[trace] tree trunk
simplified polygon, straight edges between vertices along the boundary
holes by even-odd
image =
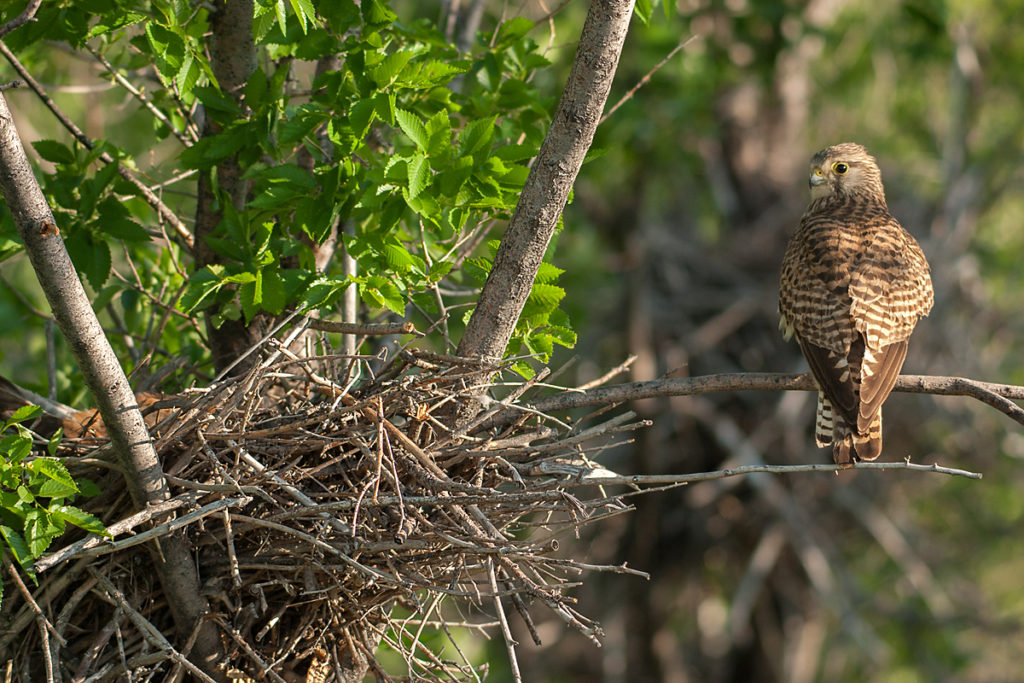
[[[103,331],[61,238],[51,210],[31,169],[5,98],[0,94],[0,189],[16,224],[35,272],[57,322],[93,396],[116,453],[127,473],[126,482],[136,510],[168,500],[169,494],[164,474],[131,387]],[[149,546],[182,642],[190,635],[209,609],[200,592],[198,576],[184,534],[162,536],[159,547]],[[202,627],[194,649],[206,669],[212,671],[221,656],[219,637],[212,623],[206,622]]]
[[[210,13],[211,29],[211,66],[222,91],[232,97],[241,107],[245,84],[256,69],[257,55],[252,32],[253,0],[221,0],[214,3]],[[224,213],[218,202],[230,201],[237,210],[244,209],[250,183],[243,179],[236,155],[223,161],[213,169],[202,171],[199,176],[194,246],[195,265],[197,269],[221,262],[221,257],[210,248],[204,239],[214,232]],[[226,320],[216,329],[207,314],[207,334],[215,368],[219,374],[261,338],[266,324],[265,315],[259,314],[247,324],[241,320]],[[202,135],[206,137],[220,132],[220,127],[207,116],[204,122]],[[235,374],[244,373],[256,359],[252,357],[234,367]]]
[[[546,137],[532,166],[519,201],[500,245],[491,271],[458,348],[458,355],[499,361],[508,345],[570,191],[592,141],[607,99],[626,35],[634,4],[633,0],[596,0],[591,3],[568,81]]]

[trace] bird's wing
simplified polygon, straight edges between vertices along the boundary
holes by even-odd
[[[859,432],[864,433],[871,424],[895,384],[905,359],[907,351],[907,341],[903,340],[884,347],[879,351],[866,346],[861,371],[860,394],[860,404],[856,423]]]
[[[802,352],[821,391],[829,400],[834,411],[848,424],[856,424],[858,411],[857,384],[854,378],[855,372],[859,370],[859,357],[853,358],[857,363],[856,367],[851,366],[850,359],[832,350],[813,343],[797,335]],[[861,344],[858,350],[864,349]],[[851,350],[857,345],[853,344]]]

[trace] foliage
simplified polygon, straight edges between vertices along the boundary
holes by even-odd
[[[52,138],[33,143],[37,156],[53,166],[41,179],[74,262],[97,293],[97,309],[109,305],[133,332],[155,306],[174,305],[186,316],[209,310],[216,325],[225,319],[250,321],[258,312],[332,311],[346,289],[355,286],[368,315],[424,316],[432,322],[480,285],[490,262],[463,253],[473,234],[491,232],[507,222],[546,128],[553,101],[531,83],[535,74],[550,65],[528,34],[534,23],[520,16],[504,22],[465,53],[457,49],[427,20],[401,23],[385,2],[258,2],[253,28],[261,60],[238,103],[216,83],[207,48],[208,7],[179,0],[159,3],[46,3],[31,31],[20,32],[9,40],[15,52],[32,54],[40,39],[61,40],[104,57],[118,73],[152,66],[161,82],[148,96],[152,136],[176,149],[158,164],[146,167],[151,148],[136,149],[129,139],[104,140],[90,150]],[[96,162],[104,151],[121,165],[159,179],[194,178],[228,159],[237,159],[251,198],[241,207],[234,207],[212,181],[224,220],[206,240],[219,262],[188,272],[188,251],[164,241],[153,211],[111,165]],[[572,345],[575,336],[558,304],[564,294],[549,269],[519,327],[510,353],[535,355],[544,361],[556,344]],[[356,274],[344,274],[336,264],[318,273],[312,253],[340,223],[344,250],[358,263]],[[199,357],[196,327],[185,324],[150,330],[152,344],[169,355],[187,349],[194,360]],[[135,263],[137,278],[110,278],[119,250]],[[337,56],[338,61],[315,76],[311,64]],[[12,228],[7,222],[5,256],[14,255]],[[210,134],[198,136],[203,116],[212,124]],[[454,316],[449,333],[457,336],[462,316]],[[190,215],[195,207],[182,201],[178,215]],[[441,296],[441,286],[458,294]]]
[[[2,424],[0,444],[0,531],[8,551],[31,578],[35,578],[31,566],[47,549],[55,539],[64,533],[68,524],[99,535],[110,537],[100,520],[72,504],[79,495],[90,496],[99,492],[90,480],[73,478],[63,463],[51,457],[29,457],[33,446],[32,434],[20,424],[39,415],[42,410],[36,406],[23,406]],[[53,456],[62,436],[59,431],[48,441],[47,450]],[[0,583],[0,598],[4,595]]]

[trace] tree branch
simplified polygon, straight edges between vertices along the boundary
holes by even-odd
[[[691,483],[759,473],[782,474],[812,472],[830,472],[838,474],[854,469],[893,470],[907,470],[923,472],[931,472],[974,479],[982,479],[982,474],[966,470],[941,466],[935,463],[929,464],[912,463],[908,460],[896,462],[856,462],[846,468],[833,464],[773,465],[753,465],[739,466],[716,471],[680,474],[636,475],[621,475],[607,476],[603,474],[588,475],[583,471],[576,481],[563,482],[564,486],[608,486],[612,485],[655,486],[676,486]],[[537,473],[530,471],[531,475],[542,474],[544,469],[539,465]],[[565,473],[560,470],[553,473]]]
[[[0,39],[26,23],[33,20],[42,3],[42,0],[31,0],[20,14],[0,27]]]
[[[605,405],[646,398],[693,395],[720,392],[749,390],[764,391],[817,391],[817,386],[809,374],[753,373],[722,373],[697,377],[654,380],[601,387],[585,390],[571,390],[552,396],[539,399],[529,404],[530,409],[546,413],[582,407]],[[1024,400],[1024,387],[998,383],[992,383],[957,377],[914,375],[901,375],[897,381],[893,391],[939,395],[955,395],[972,397],[1002,412],[1019,423],[1024,424],[1024,410],[1009,399]]]
[[[216,0],[210,10],[210,63],[220,89],[238,104],[243,116],[250,115],[243,98],[245,84],[257,68],[257,56],[252,29],[254,6],[253,0]],[[200,171],[197,186],[198,195],[195,224],[194,254],[196,271],[207,265],[222,263],[224,259],[205,240],[215,232],[224,215],[223,204],[230,203],[240,211],[245,206],[250,184],[243,176],[237,152],[211,168]],[[240,320],[225,320],[218,326],[213,323],[211,315],[206,312],[207,334],[215,368],[220,373],[233,366],[235,374],[242,374],[255,362],[254,358],[243,358],[245,352],[259,340],[269,323],[266,315],[260,313],[247,323]],[[207,111],[202,132],[203,139],[220,133],[222,128]]]
[[[591,3],[568,81],[547,135],[534,162],[475,309],[458,347],[457,356],[500,359],[504,353],[534,282],[538,269],[595,132],[609,93],[627,31],[634,4],[633,0],[596,0]]]
[[[115,450],[125,470],[127,487],[137,510],[167,500],[169,493],[163,471],[132,389],[104,333],[62,240],[50,209],[30,166],[5,98],[0,94],[0,190],[17,227],[34,270],[57,322],[95,400]],[[172,607],[182,633],[188,634],[209,608],[200,593],[198,577],[184,536],[176,535],[162,539],[159,551],[163,557],[154,557],[168,601]],[[209,645],[202,654],[211,664],[218,660],[216,632],[211,639],[204,639],[200,646]]]

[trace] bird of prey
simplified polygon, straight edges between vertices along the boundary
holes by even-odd
[[[812,157],[809,177],[811,200],[785,252],[780,285],[780,327],[786,339],[795,336],[819,389],[815,435],[819,448],[832,444],[835,464],[846,467],[857,461],[877,459],[882,449],[881,407],[895,384],[906,356],[908,340],[918,320],[929,313],[934,301],[928,263],[918,243],[889,212],[877,162],[859,143],[841,143],[824,149]]]

